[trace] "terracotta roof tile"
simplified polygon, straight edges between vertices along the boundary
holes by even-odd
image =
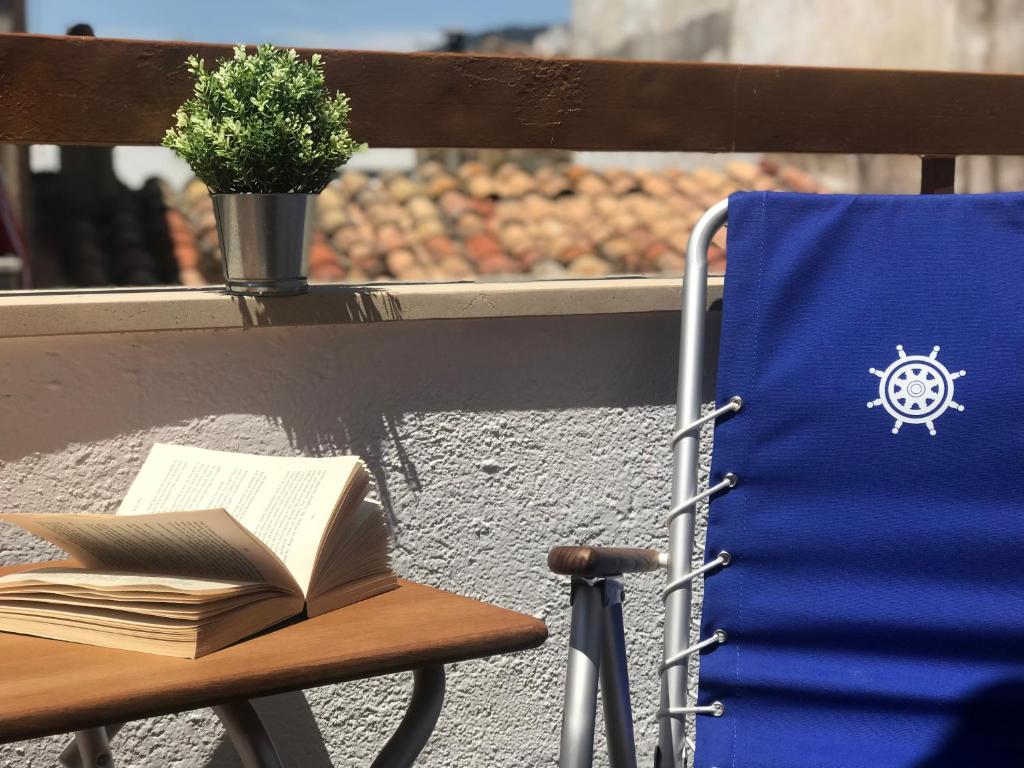
[[[318,197],[315,224],[317,232],[311,251],[311,279],[320,281],[439,280],[505,277],[598,277],[612,274],[649,273],[677,276],[682,273],[686,246],[692,227],[709,206],[738,189],[821,191],[821,186],[805,172],[770,161],[754,164],[732,160],[723,169],[663,170],[593,169],[578,165],[544,165],[533,171],[509,161],[492,169],[478,161],[465,162],[452,172],[436,161],[426,161],[409,174],[390,172],[376,176],[347,170]],[[183,215],[167,217],[183,278],[194,281],[198,273],[212,282],[218,280],[217,236],[210,201],[204,186],[194,180],[175,201]],[[711,253],[711,270],[721,272],[725,266],[724,234],[718,235]]]

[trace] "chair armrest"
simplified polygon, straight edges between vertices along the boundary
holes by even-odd
[[[548,566],[551,571],[558,574],[588,577],[596,577],[657,570],[660,566],[659,552],[654,549],[594,547],[584,546],[560,546],[552,548],[548,555]]]

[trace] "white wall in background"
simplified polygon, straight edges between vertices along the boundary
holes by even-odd
[[[192,171],[185,162],[169,149],[155,146],[119,146],[113,153],[115,174],[128,187],[137,189],[148,179],[155,176],[167,181],[174,189],[179,190],[193,177]],[[375,172],[391,170],[408,171],[416,166],[416,152],[412,149],[370,148],[355,155],[346,167]],[[30,167],[33,172],[56,171],[60,169],[59,147],[52,145],[32,145],[29,153]]]
[[[580,56],[779,65],[1024,72],[1024,0],[738,0],[573,0],[573,54]],[[912,156],[787,155],[781,159],[813,174],[832,191],[916,193],[920,187],[920,158]],[[958,192],[1024,189],[1024,160],[1016,157],[965,157],[958,160]],[[718,163],[714,156],[706,155],[708,166]]]
[[[578,151],[573,153],[573,162],[589,168],[600,170],[615,168],[624,168],[634,170],[645,169],[656,170],[670,168],[685,170],[694,170],[700,168],[724,168],[729,162],[740,161],[756,163],[762,155],[755,153],[722,153],[668,152]]]

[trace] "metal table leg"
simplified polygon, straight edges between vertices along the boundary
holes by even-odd
[[[64,768],[114,768],[114,762],[109,741],[120,729],[122,725],[118,724],[113,726],[91,728],[75,732],[74,738],[62,752],[59,758],[60,765]]]
[[[239,756],[244,768],[282,768],[280,758],[274,745],[261,720],[249,700],[239,699],[212,708],[224,726]]]
[[[401,723],[370,768],[411,768],[434,730],[443,703],[445,687],[445,675],[443,666],[432,666],[414,671],[414,686],[411,700]],[[244,768],[283,768],[279,756],[270,736],[250,701],[242,699],[212,707],[226,729]],[[63,768],[113,768],[114,764],[107,739],[115,734],[122,726],[117,725],[75,732],[75,738],[61,754],[60,761]]]
[[[426,744],[436,724],[443,702],[445,687],[445,674],[443,666],[433,666],[415,670],[413,694],[406,712],[398,728],[373,763],[371,768],[411,768],[420,752]]]

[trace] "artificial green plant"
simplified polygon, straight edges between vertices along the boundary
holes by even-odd
[[[307,62],[299,58],[295,51],[262,44],[250,55],[242,45],[235,48],[233,58],[218,61],[216,69],[207,72],[204,60],[192,55],[188,60],[188,70],[195,77],[194,95],[176,111],[176,126],[168,130],[162,143],[188,162],[194,172],[214,193],[319,193],[333,177],[337,168],[347,162],[360,145],[348,133],[349,100],[341,91],[332,96],[325,86],[322,57],[314,53]]]

